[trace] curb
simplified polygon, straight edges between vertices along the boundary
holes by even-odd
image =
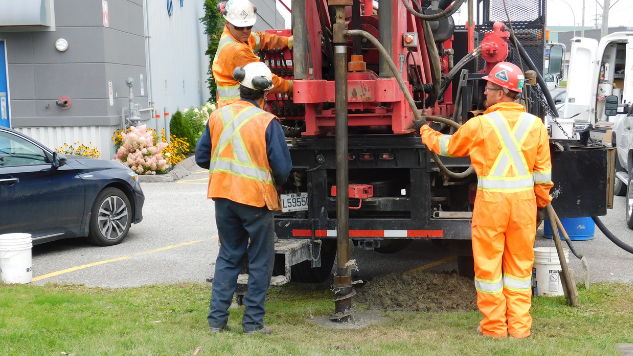
[[[139,183],[154,183],[173,182],[178,180],[192,173],[191,170],[198,167],[195,162],[195,156],[191,156],[182,161],[175,166],[169,173],[160,175],[139,175],[137,178]]]

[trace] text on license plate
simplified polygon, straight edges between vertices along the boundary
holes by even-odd
[[[308,211],[308,193],[301,193],[299,194],[281,194],[280,197],[282,205],[282,212],[304,211]]]

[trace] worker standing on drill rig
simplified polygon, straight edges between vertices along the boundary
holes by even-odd
[[[213,76],[217,84],[218,102],[218,108],[234,103],[240,99],[239,84],[233,77],[233,72],[236,67],[246,65],[253,62],[261,61],[256,55],[260,50],[280,50],[293,47],[293,37],[284,37],[257,31],[250,32],[256,21],[256,9],[249,0],[231,0],[227,2],[222,2],[218,5],[218,9],[226,20],[226,25],[222,34],[213,62],[212,68]],[[273,74],[272,78],[274,86],[269,93],[288,93],[292,96],[293,82],[279,77]]]
[[[290,155],[281,124],[275,116],[261,109],[267,93],[273,86],[272,72],[264,63],[256,62],[235,69],[234,77],[240,84],[239,88],[241,100],[212,112],[205,131],[197,144],[195,153],[196,163],[203,168],[209,168],[208,198],[214,199],[216,220],[220,243],[220,248],[216,263],[208,319],[211,334],[228,330],[229,307],[237,286],[237,280],[247,254],[249,267],[248,290],[243,301],[246,308],[242,320],[243,334],[272,333],[271,327],[264,327],[265,298],[272,274],[274,259],[274,238],[273,211],[282,209],[276,186],[285,183],[292,167]]]
[[[432,151],[444,156],[460,157],[469,156],[478,177],[478,187],[472,219],[472,242],[478,307],[483,316],[477,331],[486,336],[524,338],[531,335],[532,318],[529,313],[531,305],[531,277],[534,260],[533,248],[536,230],[537,208],[544,208],[551,200],[549,192],[553,185],[551,181],[551,162],[547,129],[539,118],[525,112],[524,106],[515,102],[519,97],[524,83],[523,73],[516,65],[506,62],[500,62],[483,79],[488,81],[485,89],[487,108],[484,115],[470,119],[452,135],[444,135],[424,125],[425,121],[413,123],[420,129],[423,143]]]

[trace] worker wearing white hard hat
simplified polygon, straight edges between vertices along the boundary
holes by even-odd
[[[246,258],[249,267],[248,290],[243,300],[245,308],[242,320],[242,327],[245,334],[272,334],[272,328],[264,326],[265,298],[274,264],[274,232],[273,211],[281,210],[281,203],[276,187],[285,183],[292,168],[290,154],[281,124],[275,116],[261,109],[265,96],[274,86],[272,73],[264,63],[255,62],[234,68],[234,78],[239,86],[240,99],[215,111],[211,114],[205,131],[196,146],[195,155],[196,162],[200,167],[209,169],[210,174],[207,197],[215,201],[216,222],[220,243],[220,250],[216,261],[208,319],[211,334],[228,330],[229,309],[237,284],[237,279]]]
[[[218,5],[218,9],[223,15],[226,21],[226,25],[222,34],[212,65],[213,76],[217,84],[218,100],[218,108],[222,107],[239,100],[239,84],[233,77],[233,70],[239,66],[243,67],[250,63],[260,61],[256,54],[261,50],[281,50],[293,47],[293,37],[284,37],[257,31],[250,32],[256,21],[256,9],[249,0],[229,0]],[[281,78],[273,74],[272,78],[274,86],[269,92],[273,93],[292,93],[293,85],[292,81]]]

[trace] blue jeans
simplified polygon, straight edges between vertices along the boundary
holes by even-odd
[[[229,315],[228,309],[236,289],[238,275],[242,269],[245,256],[248,250],[249,271],[248,290],[243,300],[245,307],[242,323],[244,331],[252,331],[260,329],[264,326],[263,319],[265,312],[265,298],[272,274],[274,259],[274,229],[272,212],[265,207],[259,208],[241,204],[225,199],[215,199],[216,222],[221,246],[216,262],[208,320],[210,327],[221,328],[227,324]]]

